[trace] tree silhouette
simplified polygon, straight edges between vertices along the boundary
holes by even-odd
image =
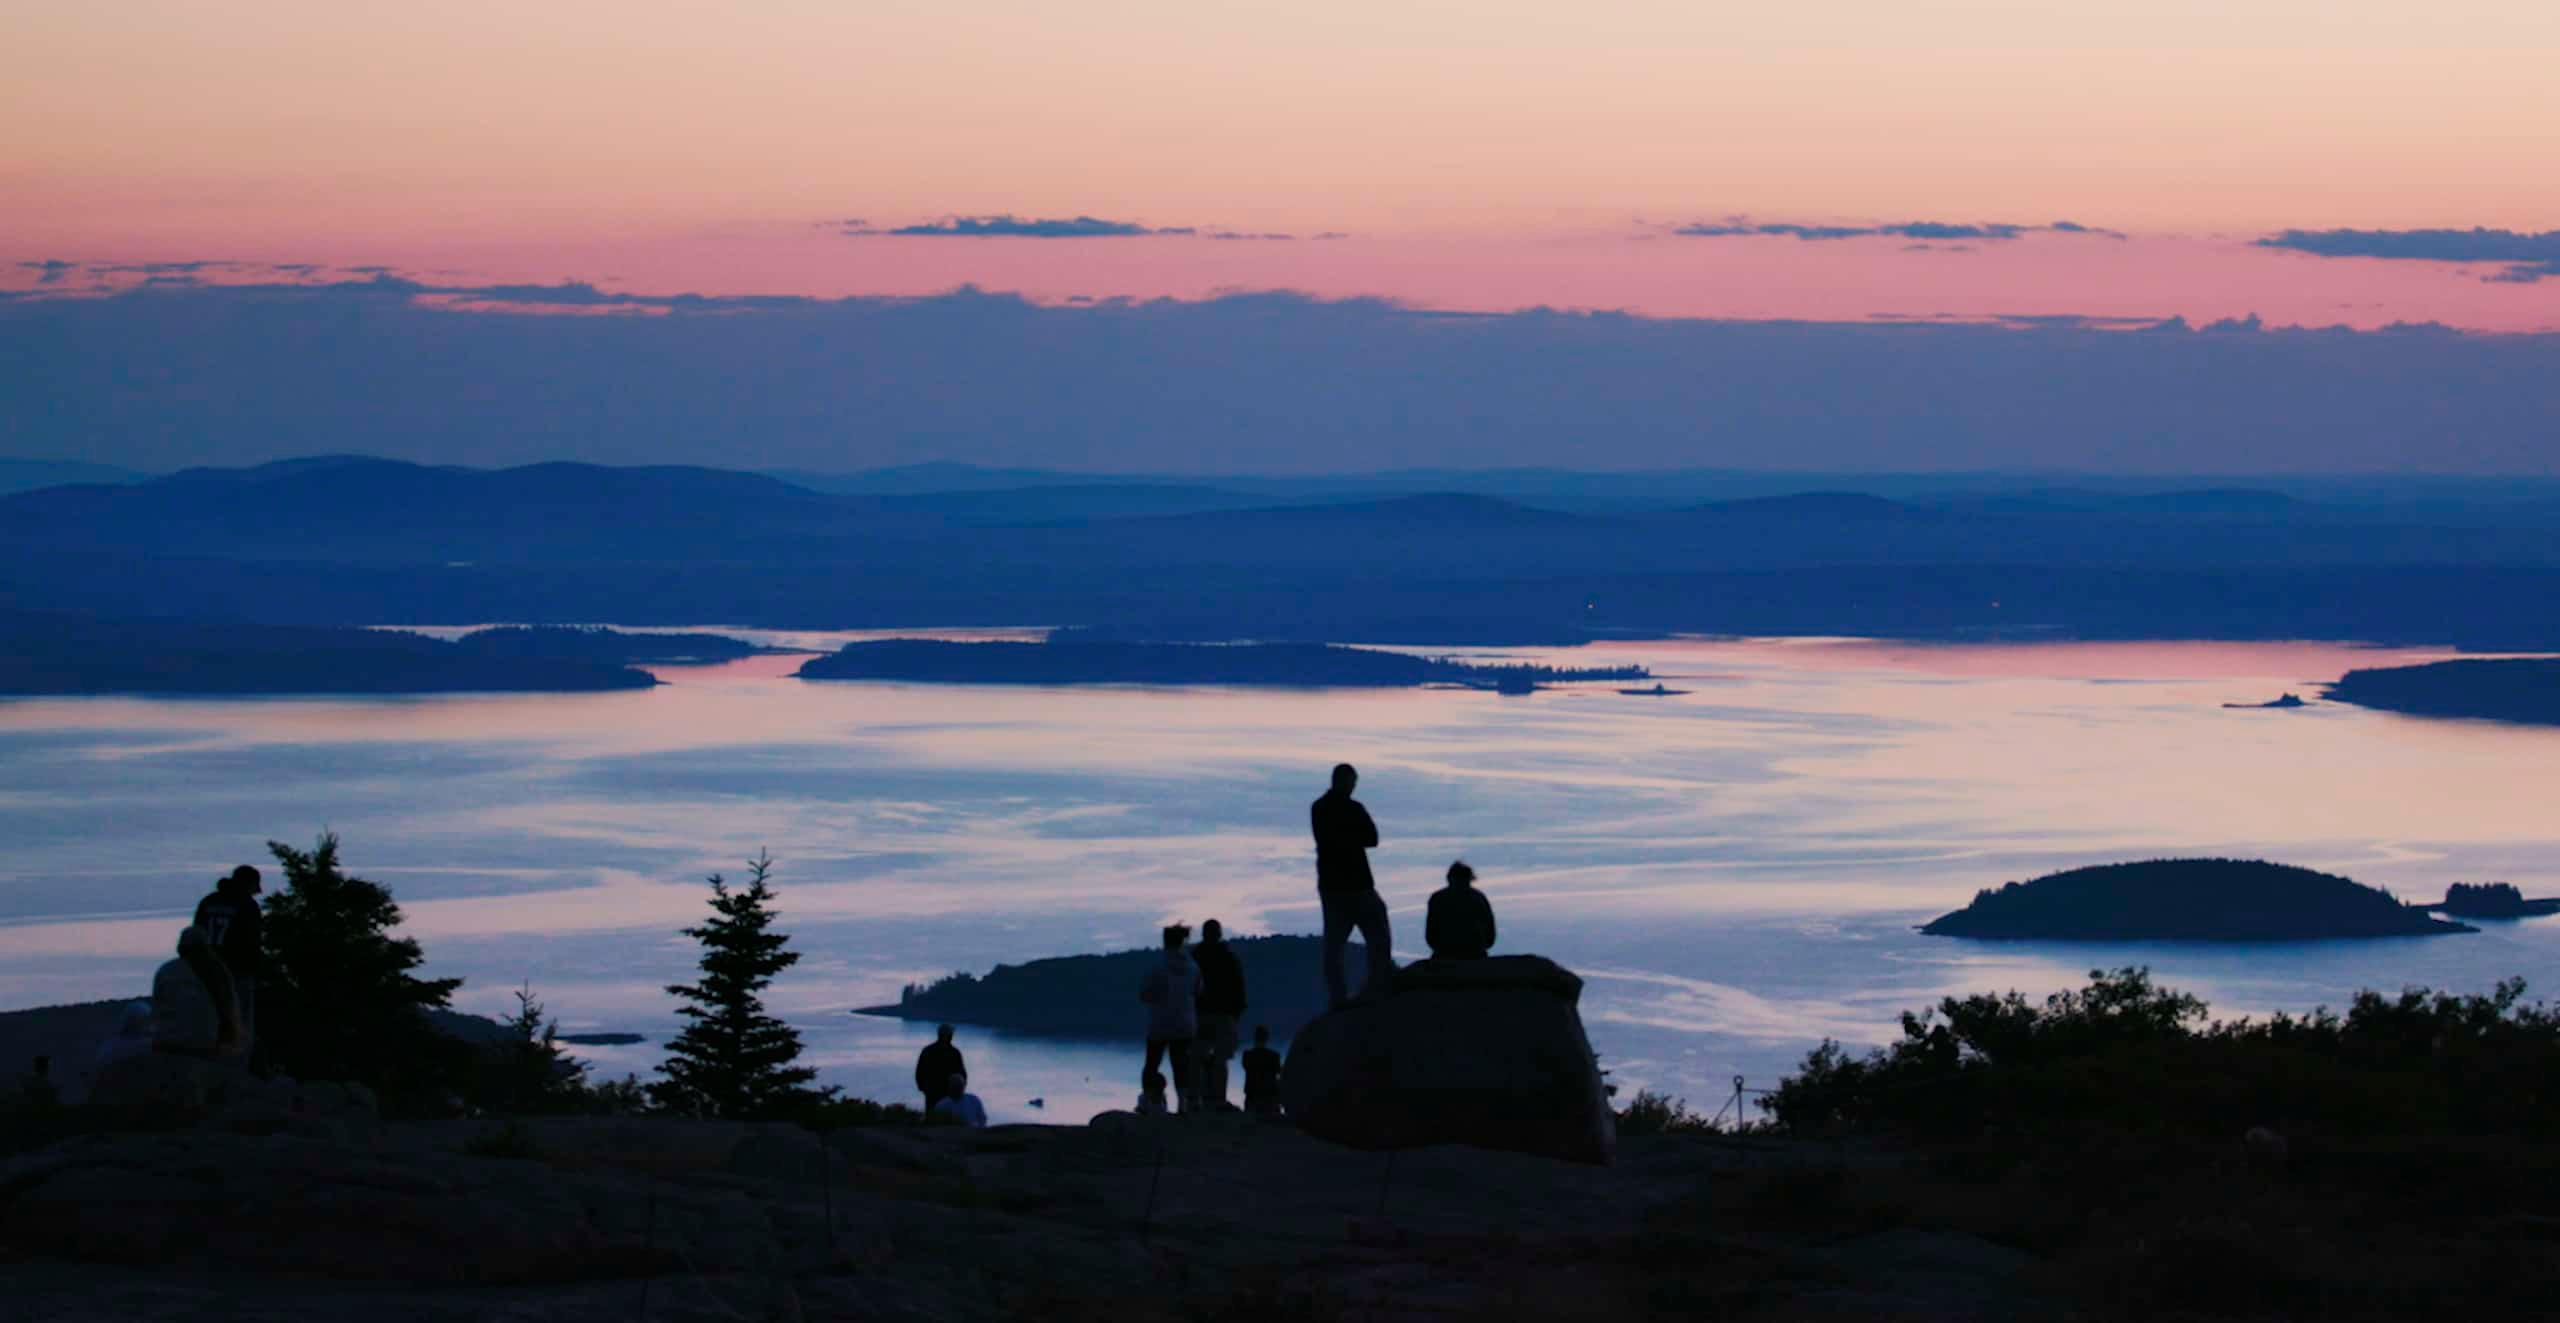
[[[406,1092],[445,1079],[453,1069],[456,1045],[433,1032],[422,1012],[447,1006],[460,978],[423,979],[413,972],[424,960],[416,940],[390,935],[403,916],[387,888],[342,871],[337,835],[325,831],[308,852],[272,840],[268,844],[285,875],[285,888],[264,903],[263,941],[269,969],[261,985],[259,1034],[264,1062],[295,1077],[360,1081],[389,1092]]]
[[[677,1010],[689,1023],[670,1044],[668,1059],[657,1068],[666,1078],[649,1086],[650,1098],[660,1107],[682,1114],[730,1119],[764,1118],[834,1096],[835,1089],[811,1089],[815,1069],[794,1064],[803,1046],[796,1031],[765,1012],[759,994],[778,973],[796,963],[800,955],[785,949],[789,936],[771,929],[770,856],[761,853],[747,864],[751,879],[745,888],[732,892],[721,875],[711,875],[713,919],[682,932],[701,943],[700,982],[666,989],[688,1003]]]

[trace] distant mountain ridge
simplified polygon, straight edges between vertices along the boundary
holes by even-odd
[[[343,625],[499,620],[667,625],[718,619],[781,629],[1045,624],[1091,626],[1131,638],[1522,644],[1687,632],[1955,637],[2345,638],[2515,650],[2560,647],[2560,617],[2515,606],[2560,597],[2560,519],[2527,502],[2441,518],[2429,507],[2325,506],[2270,488],[1999,480],[1996,476],[1601,475],[1535,470],[1183,482],[934,467],[888,475],[872,493],[820,492],[767,475],[709,468],[537,464],[485,471],[338,455],[0,495],[0,607]]]

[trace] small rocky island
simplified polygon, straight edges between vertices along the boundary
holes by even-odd
[[[2560,658],[2523,658],[2515,659],[2460,659],[2419,665],[2351,670],[2327,690],[2327,698],[2380,710],[2420,716],[2481,719],[2540,725],[2560,725]]]
[[[806,662],[796,674],[808,680],[881,680],[935,683],[1038,685],[1144,684],[1298,687],[1410,687],[1431,684],[1458,684],[1513,693],[1560,681],[1643,681],[1651,676],[1644,667],[1564,668],[1530,664],[1495,665],[1328,644],[1286,643],[1212,644],[1053,639],[1046,642],[964,642],[910,638],[858,641]]]
[[[1978,892],[1971,904],[1920,927],[1925,934],[1971,938],[2109,941],[2281,941],[2435,935],[2478,931],[2466,925],[2437,919],[2381,890],[2330,873],[2256,860],[2193,858],[2130,862],[2074,869]]]

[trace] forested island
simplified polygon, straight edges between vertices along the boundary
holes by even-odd
[[[2432,918],[2381,889],[2310,869],[2256,860],[2201,858],[2152,860],[2078,868],[1978,892],[1969,905],[1920,927],[1923,934],[1991,939],[2229,941],[2277,941],[2426,935],[2478,931],[2465,925]]]
[[[893,639],[851,642],[836,652],[811,659],[796,672],[802,679],[1034,685],[1121,684],[1317,687],[1404,687],[1447,682],[1486,688],[1519,689],[1552,682],[1644,680],[1651,676],[1644,667],[1564,668],[1527,664],[1491,665],[1339,645],[1299,643],[1197,644],[1054,638],[1042,643]]]
[[[2422,716],[2484,719],[2543,725],[2560,724],[2560,658],[2462,659],[2408,666],[2350,670],[2328,690],[2328,698],[2372,708]]]
[[[2441,903],[2423,907],[2429,910],[2467,918],[2519,918],[2560,912],[2560,898],[2527,898],[2511,883],[2495,882],[2482,884],[2453,883],[2448,887],[2446,897]]]
[[[204,695],[379,694],[478,692],[577,692],[647,688],[659,682],[648,673],[611,661],[562,656],[520,655],[388,630],[278,626],[196,620],[0,610],[0,695],[83,695],[121,693]]]
[[[455,646],[475,655],[497,658],[571,660],[627,666],[705,664],[735,660],[766,651],[742,640],[719,634],[620,631],[600,626],[538,626],[510,625],[473,631],[454,640]]]
[[[927,985],[906,987],[897,1003],[860,1009],[855,1013],[913,1020],[944,1021],[1024,1033],[1083,1038],[1127,1038],[1145,1032],[1145,1007],[1136,999],[1140,982],[1163,958],[1157,948],[1046,958],[1018,965],[999,965],[983,976],[959,972]],[[1319,938],[1302,934],[1231,939],[1228,944],[1244,968],[1249,997],[1241,1028],[1247,1038],[1255,1025],[1268,1025],[1276,1037],[1285,1040],[1326,1008]],[[1366,956],[1356,940],[1346,948],[1346,966],[1356,987]]]

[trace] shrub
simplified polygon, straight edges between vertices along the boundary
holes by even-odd
[[[1684,1101],[1645,1090],[1639,1090],[1635,1097],[1616,1117],[1617,1131],[1622,1136],[1634,1136],[1681,1133],[1707,1133],[1715,1130],[1712,1119],[1690,1111]]]

